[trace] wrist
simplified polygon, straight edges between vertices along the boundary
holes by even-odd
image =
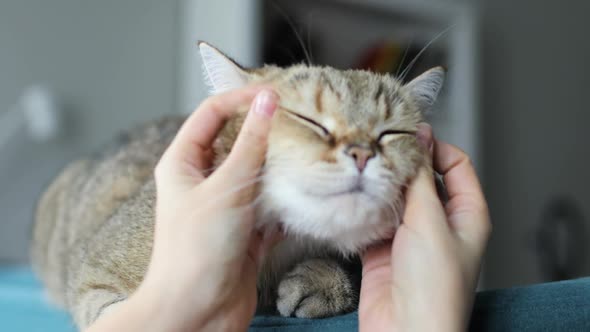
[[[469,314],[466,311],[466,305],[459,297],[442,299],[435,299],[426,297],[422,297],[423,301],[417,301],[417,296],[410,300],[403,303],[399,302],[394,305],[396,313],[394,323],[395,326],[394,331],[431,331],[452,332],[465,331],[467,327],[467,318]]]
[[[149,317],[152,322],[150,329],[154,331],[180,331],[189,329],[201,331],[211,313],[211,307],[204,305],[209,301],[195,293],[195,286],[190,287],[188,283],[166,279],[160,279],[148,274],[140,286],[130,299],[133,304],[138,307],[143,308],[144,314]]]
[[[169,276],[160,278],[149,274],[133,296],[133,300],[139,306],[143,306],[151,318],[158,317],[158,328],[153,328],[154,331],[182,331],[187,330],[210,331],[235,331],[246,330],[253,314],[250,310],[239,305],[242,301],[238,298],[234,298],[231,293],[241,293],[231,287],[222,287],[224,282],[220,280],[212,280],[209,276],[195,277],[192,281],[184,280],[175,280]],[[206,284],[206,287],[199,287]]]
[[[187,330],[193,326],[182,320],[183,315],[179,313],[174,313],[171,306],[163,300],[160,295],[145,287],[140,286],[130,297],[116,305],[113,309],[106,312],[87,329],[86,332],[97,331],[111,331],[115,330],[151,332],[152,331],[176,331]]]

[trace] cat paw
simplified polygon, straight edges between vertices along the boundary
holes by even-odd
[[[354,286],[348,273],[336,261],[318,259],[301,262],[293,270],[284,276],[278,287],[277,309],[282,316],[287,317],[294,316],[300,318],[319,318],[333,316],[354,310],[358,303],[358,291]]]

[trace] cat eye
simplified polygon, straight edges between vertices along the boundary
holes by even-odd
[[[330,138],[331,136],[330,132],[323,126],[317,122],[309,118],[292,111],[287,109],[283,108],[286,112],[289,115],[293,118],[301,122],[305,122],[306,125],[311,125],[312,129],[313,130],[319,135],[324,138]]]
[[[394,135],[413,135],[417,134],[413,131],[403,130],[387,130],[383,132],[378,136],[377,141],[380,142],[384,137]]]

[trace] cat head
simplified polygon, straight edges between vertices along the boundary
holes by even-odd
[[[256,69],[245,69],[207,43],[199,43],[205,74],[214,94],[238,88],[251,83],[263,83],[271,85],[280,97],[279,107],[274,118],[269,140],[261,190],[262,213],[281,221],[287,233],[324,240],[344,252],[354,252],[390,234],[399,224],[403,210],[403,190],[427,159],[427,152],[418,142],[415,134],[425,112],[431,109],[443,84],[445,72],[441,67],[432,68],[405,85],[392,76],[357,70],[338,70],[334,68],[300,65],[283,68],[269,65]],[[232,133],[225,135],[235,138],[240,125],[235,125]]]

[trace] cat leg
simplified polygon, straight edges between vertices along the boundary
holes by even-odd
[[[89,326],[101,316],[113,310],[124,301],[128,298],[125,295],[104,289],[93,289],[88,291],[80,297],[76,305],[71,310],[74,319],[78,327],[82,330],[86,329]]]
[[[357,307],[359,289],[351,273],[345,270],[342,265],[333,260],[323,259],[313,259],[301,262],[292,270],[283,277],[278,287],[277,308],[281,315],[286,317],[293,316],[301,318],[316,318],[332,316],[352,311]]]

